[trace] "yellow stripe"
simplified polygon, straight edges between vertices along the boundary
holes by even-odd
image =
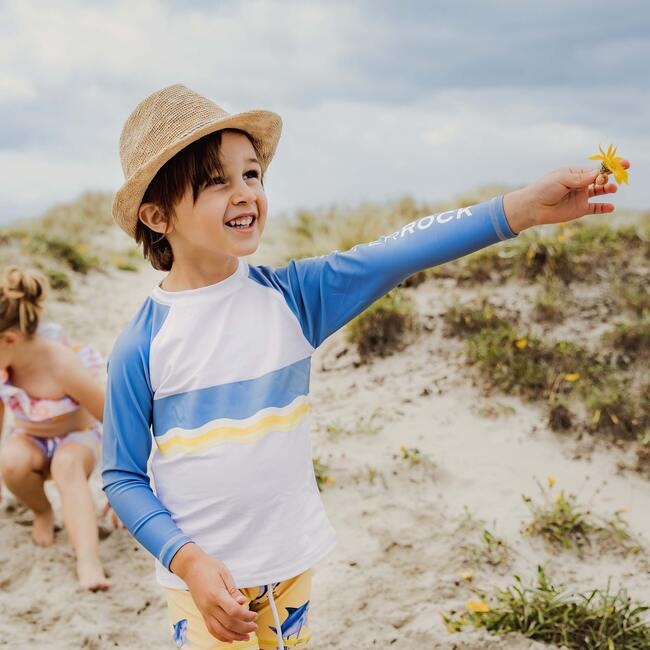
[[[308,403],[304,403],[287,415],[270,415],[263,418],[254,424],[247,427],[239,427],[231,426],[215,428],[195,437],[188,437],[181,434],[172,437],[167,441],[158,444],[158,448],[161,454],[169,455],[172,451],[194,453],[227,441],[231,443],[250,443],[258,440],[271,431],[287,431],[294,427],[301,417],[309,411],[310,407]]]

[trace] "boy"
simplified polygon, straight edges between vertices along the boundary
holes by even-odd
[[[309,437],[309,358],[322,341],[409,275],[516,235],[529,226],[571,220],[587,214],[613,211],[613,204],[588,204],[588,197],[617,191],[597,169],[563,169],[530,186],[475,206],[424,217],[377,241],[321,257],[291,262],[281,269],[248,265],[240,259],[257,249],[268,212],[262,177],[274,153],[281,130],[281,118],[265,110],[230,115],[205,98],[178,84],[158,91],[138,105],[125,124],[121,138],[121,155],[126,181],[115,197],[113,215],[120,226],[142,243],[145,256],[159,269],[169,272],[116,342],[110,361],[104,427],[104,488],[115,510],[134,536],[157,558],[157,578],[166,590],[173,635],[178,647],[262,649],[306,647],[310,636],[308,618],[311,569],[335,545],[334,533],[324,513],[313,471]],[[146,469],[153,433],[156,445],[151,466],[157,492],[152,491]]]

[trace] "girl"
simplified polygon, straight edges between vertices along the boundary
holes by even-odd
[[[37,545],[48,546],[54,542],[54,514],[44,490],[44,480],[51,478],[59,490],[65,525],[76,552],[78,580],[85,590],[104,590],[110,587],[98,555],[98,529],[94,504],[87,480],[98,460],[101,437],[101,424],[104,402],[102,389],[95,381],[94,372],[103,364],[100,356],[92,347],[72,348],[57,325],[39,324],[47,288],[46,280],[39,274],[14,267],[7,267],[0,285],[0,431],[6,406],[12,411],[14,423],[0,450],[0,471],[7,486],[19,500],[32,510],[34,516],[32,538]]]

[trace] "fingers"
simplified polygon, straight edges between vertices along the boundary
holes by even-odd
[[[224,608],[220,608],[220,611],[215,612],[215,617],[219,620],[221,624],[233,633],[246,634],[251,633],[257,630],[257,625],[252,619],[244,620],[239,616],[228,613]],[[257,616],[254,612],[247,610],[248,613],[253,614]]]
[[[223,601],[213,609],[206,620],[211,633],[221,640],[229,642],[234,641],[249,640],[249,634],[257,631],[257,624],[254,622],[258,614],[229,599],[229,602],[224,602],[227,597],[219,599]]]
[[[232,602],[225,603],[221,601],[218,605],[228,617],[246,622],[254,622],[257,618],[257,614],[251,610],[236,602]]]
[[[589,186],[587,191],[588,197],[597,196],[614,193],[618,192],[618,186],[614,183],[609,183],[605,185],[601,185],[596,183]]]
[[[588,203],[588,212],[585,214],[603,214],[610,213],[614,212],[615,208],[614,204],[608,203]]]
[[[249,634],[242,634],[229,629],[225,626],[215,617],[212,616],[208,619],[204,619],[207,627],[210,633],[211,634],[218,639],[225,642],[242,641],[249,641]]]
[[[224,570],[222,573],[222,578],[224,582],[224,586],[230,596],[236,603],[227,603],[225,606],[220,603],[227,613],[233,616],[237,616],[245,620],[253,620],[258,616],[246,607],[242,606],[246,599],[240,590],[238,590],[229,571],[224,566]],[[233,611],[230,611],[229,607],[234,606]],[[251,613],[254,615],[252,619],[250,617]]]
[[[600,168],[588,168],[570,167],[558,171],[558,181],[568,189],[577,189],[586,188],[595,181],[600,172]]]

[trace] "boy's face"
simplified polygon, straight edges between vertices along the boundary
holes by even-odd
[[[216,177],[200,191],[194,202],[190,187],[175,208],[176,216],[167,235],[176,259],[185,252],[192,255],[205,251],[206,255],[243,256],[250,255],[258,248],[267,215],[267,200],[261,181],[262,171],[252,144],[245,135],[235,132],[223,131],[219,156],[223,171],[223,177]],[[234,218],[245,218],[245,227],[235,225]]]

